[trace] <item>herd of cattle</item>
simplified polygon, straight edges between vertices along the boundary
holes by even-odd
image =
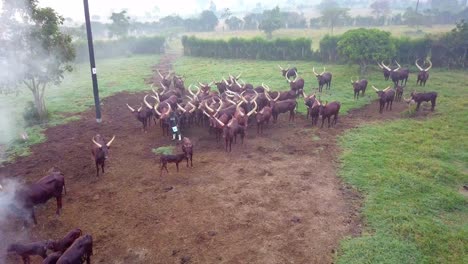
[[[218,143],[224,137],[226,151],[231,151],[231,144],[240,136],[242,143],[249,124],[255,122],[257,126],[257,134],[263,134],[263,128],[272,119],[273,123],[277,122],[279,114],[289,112],[289,120],[293,122],[298,104],[296,100],[301,95],[307,108],[307,118],[311,118],[312,125],[316,125],[320,116],[322,117],[321,128],[327,119],[328,127],[336,125],[340,108],[340,102],[322,103],[315,94],[306,95],[304,91],[304,79],[299,77],[297,69],[289,67],[285,69],[279,66],[290,87],[290,91],[271,91],[270,87],[263,83],[257,87],[242,81],[239,76],[228,75],[229,77],[218,82],[200,83],[192,89],[192,85],[185,89],[183,77],[169,73],[165,76],[157,71],[161,78],[159,90],[152,89],[154,94],[144,96],[141,105],[136,109],[127,104],[128,108],[142,124],[145,133],[152,122],[156,125],[158,119],[164,135],[169,134],[168,118],[175,114],[178,118],[180,128],[187,129],[194,124],[207,126],[210,133],[214,133]],[[24,263],[29,263],[29,255],[38,255],[44,258],[43,263],[89,263],[92,252],[92,236],[82,234],[81,229],[74,229],[62,239],[55,241],[51,240],[26,244],[11,244],[6,251],[15,253],[22,257]],[[37,204],[42,204],[55,196],[57,203],[56,215],[60,215],[62,205],[62,193],[66,194],[64,175],[56,166],[49,171],[47,176],[30,185],[20,189],[15,194],[16,205],[10,207],[13,211],[22,216],[27,226],[31,220],[37,224],[34,208]],[[386,80],[391,79],[394,83],[394,88],[388,87],[382,91],[373,86],[379,98],[380,104],[379,112],[382,113],[385,107],[391,110],[394,100],[401,101],[409,72],[408,68],[403,68],[396,62],[397,68],[391,68],[382,62],[378,64],[382,69]],[[116,136],[107,141],[99,134],[92,138],[92,153],[96,167],[96,175],[99,176],[100,168],[103,174],[110,147]],[[178,171],[178,164],[185,159],[192,167],[193,143],[185,136],[181,145],[182,153],[174,155],[161,155],[161,172],[167,169],[167,163],[175,163]],[[421,103],[431,101],[433,112],[437,96],[437,92],[420,93],[412,92],[409,99],[403,98],[408,103],[417,103],[416,111]],[[318,75],[313,67],[319,85],[318,92],[331,87],[332,73],[324,71]],[[359,99],[359,95],[364,95],[369,82],[364,79],[355,81],[351,80],[355,99]],[[428,72],[432,65],[424,69],[416,61],[416,65],[419,69],[417,84],[425,85],[429,77]],[[217,86],[217,91],[210,90],[213,84]],[[49,249],[52,253],[47,255]]]

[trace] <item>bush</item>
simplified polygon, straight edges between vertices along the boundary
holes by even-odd
[[[273,40],[268,40],[258,37],[250,39],[236,38],[231,38],[227,41],[223,40],[214,40],[200,39],[193,36],[183,36],[182,41],[184,49],[184,55],[192,56],[222,58],[247,59],[278,60],[300,60],[311,59],[313,54],[311,48],[312,40],[303,38],[294,39],[280,38]]]
[[[130,56],[133,54],[158,54],[164,52],[164,48],[165,38],[163,37],[158,36],[154,37],[130,37],[117,40],[99,41],[94,41],[94,51],[96,59],[101,59],[122,56]],[[76,61],[79,62],[88,60],[89,56],[87,42],[75,42],[76,54]]]
[[[25,122],[28,127],[39,124],[41,123],[39,114],[33,102],[32,101],[28,101],[24,111],[23,114],[23,118]],[[49,113],[46,113],[46,117],[48,114]]]

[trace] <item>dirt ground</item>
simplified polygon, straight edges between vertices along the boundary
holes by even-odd
[[[194,127],[182,132],[194,142],[194,168],[187,168],[183,162],[178,174],[173,163],[169,165],[169,173],[159,177],[159,158],[150,150],[162,146],[175,145],[178,153],[180,145],[163,136],[159,127],[152,126],[147,134],[142,133],[140,124],[131,114],[124,104],[138,105],[145,93],[120,93],[103,100],[103,124],[95,123],[93,109],[83,113],[81,120],[47,129],[47,142],[33,147],[31,156],[22,158],[0,169],[0,176],[35,181],[54,165],[60,167],[65,174],[68,194],[64,197],[64,210],[60,218],[55,217],[55,201],[51,201],[36,210],[39,224],[30,229],[29,240],[54,239],[61,237],[71,229],[77,227],[92,235],[94,240],[94,263],[331,263],[340,240],[347,236],[360,234],[361,224],[359,211],[361,200],[357,193],[343,184],[337,176],[339,150],[336,139],[345,131],[366,122],[376,122],[391,118],[398,118],[406,106],[402,103],[395,103],[392,111],[380,115],[376,103],[362,109],[356,110],[341,118],[335,129],[310,127],[310,121],[301,116],[289,124],[286,115],[280,117],[279,123],[268,126],[263,136],[256,136],[256,127],[250,127],[244,144],[236,143],[231,153],[224,152],[223,144],[217,144],[206,128]],[[111,148],[105,174],[97,179],[90,151],[92,138],[98,132],[106,137],[117,136]],[[163,57],[158,67],[165,72],[170,66],[173,55]],[[19,232],[21,225],[12,219],[11,233]],[[19,258],[9,256],[6,263],[20,263]],[[40,258],[33,258],[33,263],[40,263]]]

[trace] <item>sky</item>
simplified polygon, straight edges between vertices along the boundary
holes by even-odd
[[[162,15],[178,14],[182,16],[186,16],[197,13],[208,8],[210,1],[208,0],[165,0],[161,1],[141,0],[89,0],[90,15],[98,15],[104,18],[109,16],[113,12],[119,12],[123,9],[127,9],[130,16],[144,16],[146,12],[153,10],[154,7],[158,7]],[[54,8],[57,12],[65,17],[71,17],[73,20],[84,21],[84,17],[83,0],[39,0],[39,5],[43,7],[47,6]],[[214,0],[218,10],[228,7],[233,7],[238,4],[239,0]],[[284,1],[269,0],[259,1],[260,2],[273,5]],[[249,5],[254,6],[257,1],[247,0],[243,0],[244,6]],[[202,3],[199,7],[198,3]]]

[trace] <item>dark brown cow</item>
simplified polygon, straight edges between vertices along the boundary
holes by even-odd
[[[295,92],[296,96],[297,96],[303,93],[304,85],[304,80],[303,78],[299,78],[298,74],[293,81],[286,79],[289,82],[290,86],[290,90]]]
[[[319,108],[319,112],[322,117],[322,121],[321,128],[323,128],[324,121],[327,117],[328,123],[328,128],[330,128],[330,117],[334,115],[333,123],[332,121],[332,126],[336,125],[340,108],[340,102],[337,101],[333,101],[335,102],[327,103],[324,105],[319,102],[318,103],[320,104]]]
[[[382,70],[384,77],[384,78],[387,82],[389,78],[392,71],[392,69],[387,68],[389,67],[384,67],[383,64],[384,62],[383,61],[380,63],[377,62],[378,65]]]
[[[21,207],[30,212],[30,216],[34,222],[34,224],[37,224],[37,221],[34,210],[34,206],[45,203],[51,198],[55,196],[57,203],[56,215],[59,216],[62,208],[62,190],[66,195],[66,189],[65,185],[64,176],[58,168],[54,167],[48,171],[48,175],[40,179],[36,182],[26,187],[19,190],[15,195],[15,197]],[[27,222],[25,220],[25,225]]]
[[[265,94],[270,102],[270,106],[272,109],[273,123],[276,123],[279,115],[281,113],[285,113],[289,111],[290,113],[289,117],[289,121],[294,121],[295,117],[295,112],[297,108],[297,103],[295,99],[291,99],[280,101],[279,102],[277,98],[276,99],[272,99],[266,92]]]
[[[361,96],[364,96],[366,88],[367,88],[368,82],[366,79],[359,80],[353,81],[351,78],[351,84],[353,85],[354,95],[354,99],[359,99],[359,94],[361,91]]]
[[[185,137],[184,137],[182,141],[182,151],[186,154],[187,158],[187,168],[188,166],[188,159],[190,159],[191,167],[193,167],[192,159],[193,155],[193,145],[189,138]]]
[[[395,90],[391,88],[390,87],[390,86],[381,91],[379,90],[374,86],[372,86],[375,91],[376,89],[376,92],[379,98],[380,107],[379,109],[379,113],[383,113],[383,110],[386,105],[386,109],[387,111],[390,107],[390,111],[392,110],[392,106],[395,96]]]
[[[79,238],[82,234],[82,233],[81,229],[77,228],[72,230],[68,233],[61,239],[48,241],[47,246],[47,248],[55,252],[64,252],[72,245],[75,240]]]
[[[296,67],[292,67],[292,68],[288,65],[289,66],[285,69],[283,69],[279,64],[278,66],[282,72],[282,76],[283,76],[287,79],[294,77],[295,78],[297,74],[297,69]]]
[[[142,105],[140,105],[140,107],[136,110],[129,105],[128,106],[128,102],[126,105],[133,114],[137,120],[141,122],[143,126],[143,128],[142,128],[145,133],[147,132],[147,129],[148,121],[150,121],[151,115],[151,109],[145,108],[144,109]],[[146,94],[145,98],[147,96]]]
[[[432,92],[420,93],[412,92],[411,94],[411,98],[409,99],[404,98],[407,103],[413,102],[417,103],[416,110],[417,111],[418,111],[421,103],[431,101],[431,111],[434,111],[434,109],[436,105],[436,100],[438,95],[437,92]]]
[[[162,176],[162,172],[164,168],[168,174],[167,163],[175,163],[177,168],[177,172],[179,172],[179,163],[186,159],[188,164],[188,159],[186,154],[184,153],[180,153],[182,154],[170,155],[161,155],[160,160],[161,167],[160,176]]]
[[[115,136],[109,141],[106,144],[104,139],[101,135],[97,134],[96,136],[91,139],[93,143],[91,152],[96,166],[96,176],[99,177],[99,166],[101,166],[102,172],[104,175],[105,160],[107,160],[109,155],[109,150],[110,146],[114,140]]]
[[[56,264],[59,258],[61,257],[62,253],[63,252],[55,252],[50,254],[43,260],[42,264]]]
[[[312,126],[317,124],[319,117],[320,104],[318,100],[316,98],[315,94],[311,95],[312,96],[307,96],[304,94],[303,93],[304,98],[304,102],[307,107],[307,119],[310,114],[311,120],[311,122]]]
[[[41,242],[36,242],[25,244],[16,243],[8,245],[7,252],[8,254],[14,253],[18,255],[22,258],[24,264],[30,264],[30,256],[34,256],[36,255],[41,256],[44,260],[47,256],[47,241],[39,241]]]
[[[332,74],[329,72],[325,72],[325,66],[323,72],[319,74],[315,72],[315,70],[313,66],[313,71],[318,81],[319,87],[319,92],[322,92],[322,89],[324,85],[326,85],[326,89],[330,89],[332,78]]]
[[[87,264],[91,263],[90,257],[93,255],[93,240],[91,235],[87,234],[78,238],[74,242],[61,256],[56,263],[59,264],[70,264],[83,263],[85,259]]]
[[[170,75],[170,71],[166,76],[163,76],[159,70],[159,68],[157,71],[159,75],[161,78],[161,83],[166,87],[170,87],[171,83]]]
[[[291,99],[296,99],[298,95],[297,93],[298,92],[294,90],[284,91],[275,91],[271,92],[270,89],[270,87],[265,84],[262,83],[262,85],[266,91],[267,92],[263,94],[267,94],[268,92],[269,97],[273,97],[275,101],[277,100],[281,101]]]
[[[256,112],[257,130],[257,134],[263,134],[263,128],[265,124],[269,124],[270,119],[272,115],[272,112],[271,107],[267,106],[265,106],[258,112]]]
[[[227,124],[218,119],[218,118],[214,117],[214,118],[223,129],[223,137],[225,140],[225,148],[226,152],[231,152],[232,150],[232,145],[233,141],[236,141],[237,135],[240,133],[241,137],[242,145],[245,135],[245,127],[239,125],[238,120],[235,118],[231,118],[231,119]]]
[[[425,86],[426,82],[429,78],[429,70],[430,70],[432,66],[432,62],[429,60],[428,59],[429,65],[429,67],[425,69],[421,67],[418,63],[418,59],[417,61],[416,59],[415,64],[420,71],[418,74],[417,79],[417,84],[419,84],[421,86]]]
[[[392,69],[387,66],[382,62],[382,66],[386,68],[389,72],[390,70],[390,78],[391,78],[395,88],[399,83],[401,80],[401,85],[403,85],[403,81],[405,86],[409,76],[409,69],[405,68],[401,68],[401,66],[395,60],[395,62],[398,66],[397,68],[393,69]]]
[[[404,91],[404,86],[402,86],[398,85],[395,89],[396,90],[396,94],[395,101],[399,102],[400,101],[401,101]]]

